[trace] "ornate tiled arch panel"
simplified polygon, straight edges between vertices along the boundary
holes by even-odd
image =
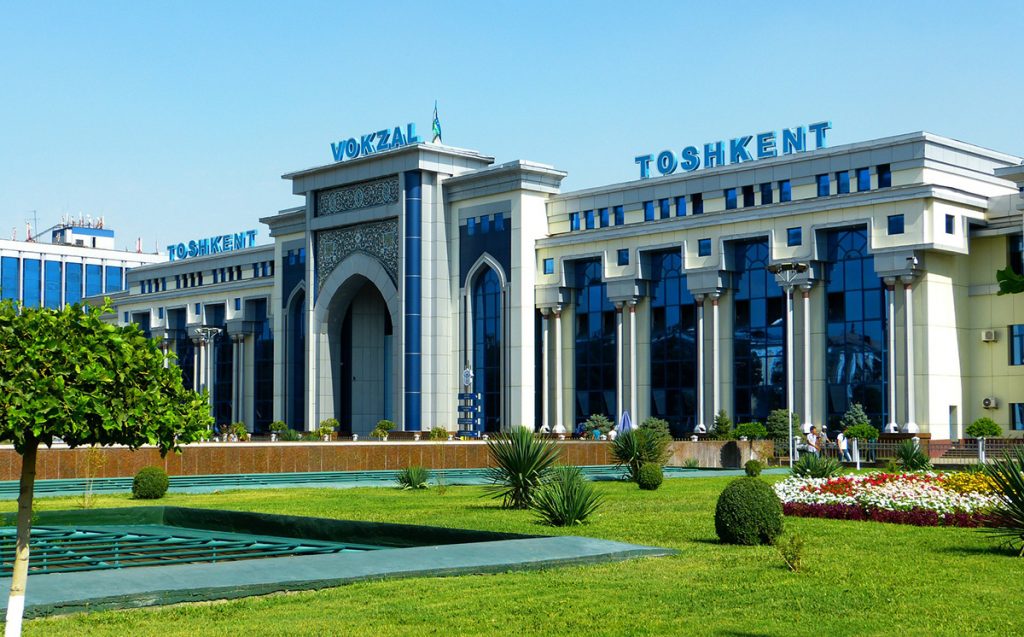
[[[316,216],[326,216],[374,206],[391,204],[399,202],[399,180],[397,174],[385,178],[327,190],[318,191],[316,201]]]
[[[317,236],[317,271],[318,289],[322,286],[336,266],[353,252],[362,252],[376,259],[384,268],[392,280],[397,286],[398,266],[398,236],[399,230],[397,217],[386,220],[361,224],[319,232]]]

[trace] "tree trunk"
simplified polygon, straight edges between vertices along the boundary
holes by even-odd
[[[29,547],[32,518],[32,510],[38,443],[34,442],[26,447],[22,460],[22,466],[18,504],[17,534],[16,551],[12,577],[12,581],[6,616],[5,637],[19,637],[21,633],[22,618],[24,613],[25,597],[30,551]]]

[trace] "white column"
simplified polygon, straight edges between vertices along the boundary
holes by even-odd
[[[890,431],[896,429],[896,411],[897,407],[896,398],[897,394],[896,385],[896,356],[895,333],[895,288],[893,284],[887,284],[888,310],[887,324],[888,338],[888,367],[889,407],[889,420],[885,430]]]
[[[912,287],[911,282],[905,282],[904,287],[905,295],[906,335],[907,377],[907,421],[904,432],[911,433],[917,433],[919,429],[915,417],[915,402],[914,337],[913,306]]]
[[[633,422],[639,425],[639,416],[637,411],[638,407],[637,372],[636,358],[637,346],[636,311],[636,302],[632,300],[629,304],[629,333],[630,337],[629,341],[630,353],[629,357],[630,373],[630,395],[631,417]]]
[[[550,397],[550,371],[549,367],[550,355],[549,347],[550,345],[549,333],[550,311],[545,307],[542,311],[542,360],[541,364],[542,386],[542,392],[541,401],[542,407],[542,429],[545,431],[550,431],[549,425]]]
[[[555,333],[555,407],[556,411],[554,433],[565,433],[566,430],[563,424],[563,414],[562,405],[563,391],[562,372],[561,319],[561,308],[556,308],[554,313],[555,321],[554,329]]]
[[[697,421],[696,432],[707,432],[707,427],[705,423],[704,392],[704,295],[699,294],[694,297],[697,304],[697,333],[696,337],[697,343]]]
[[[812,409],[811,378],[811,335],[810,312],[810,286],[805,284],[802,288],[803,308],[803,339],[804,345],[803,350],[804,402],[804,410],[803,419],[804,427],[808,432],[812,422],[811,413]]]
[[[201,362],[202,352],[202,347],[201,342],[197,339],[193,339],[194,346],[193,365],[193,390],[199,392],[201,388],[201,375],[200,371],[202,368]]]
[[[716,292],[711,294],[712,303],[712,401],[713,418],[718,414],[721,409],[720,396],[720,370],[719,337],[719,305],[720,293]]]
[[[617,424],[623,413],[623,400],[625,389],[623,383],[623,367],[625,363],[623,336],[623,308],[622,303],[615,303],[616,323],[616,351],[617,355],[616,376],[616,412],[613,416],[613,420]]]
[[[305,431],[314,431],[318,425],[319,417],[318,405],[319,401],[319,376],[318,372],[320,351],[320,334],[316,324],[315,309],[315,302],[316,290],[314,237],[313,231],[308,229],[312,219],[312,197],[307,195],[307,228],[305,240],[306,260],[305,282],[306,286],[305,302],[306,306],[306,338],[304,358],[306,369],[305,378],[306,392]]]

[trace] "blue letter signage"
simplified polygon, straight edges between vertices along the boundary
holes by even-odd
[[[189,258],[239,250],[255,246],[256,229],[243,232],[213,236],[196,240],[191,240],[186,243],[171,244],[167,246],[169,261],[182,260]]]
[[[811,124],[782,130],[779,136],[773,131],[737,137],[729,140],[728,144],[722,140],[705,143],[701,146],[686,146],[678,154],[671,150],[636,156],[634,162],[640,166],[640,179],[650,178],[653,168],[661,175],[669,175],[680,169],[685,172],[695,171],[703,166],[707,168],[737,163],[809,151],[809,137],[813,137],[815,149],[825,148],[826,144],[826,133],[832,126],[830,120]],[[781,148],[776,140],[781,140]]]
[[[365,156],[411,144],[419,143],[423,141],[416,135],[416,128],[414,123],[407,123],[404,133],[402,127],[387,128],[362,135],[358,138],[353,137],[346,140],[341,140],[336,143],[331,143],[331,148],[334,161],[338,162],[348,159]]]

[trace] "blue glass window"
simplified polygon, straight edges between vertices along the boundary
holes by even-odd
[[[595,219],[594,210],[584,210],[585,228],[588,229],[595,229]]]
[[[494,214],[494,225],[495,231],[505,231],[504,214],[499,212]]]
[[[614,225],[619,226],[624,225],[624,207],[620,205],[614,207]]]
[[[773,204],[773,193],[772,184],[769,182],[760,184],[761,202],[762,206],[763,205]]]
[[[205,305],[205,324],[214,327],[220,328],[221,332],[215,336],[210,349],[212,353],[212,363],[213,375],[211,387],[213,413],[215,421],[218,425],[230,424],[232,420],[233,366],[232,343],[226,332],[226,309],[223,303]]]
[[[697,370],[696,304],[687,287],[686,277],[682,272],[682,259],[679,251],[674,250],[651,254],[652,281],[650,291],[651,317],[650,350],[651,388],[651,416],[667,420],[674,436],[679,437],[693,430],[696,423],[697,405]]]
[[[790,180],[787,179],[778,181],[779,193],[779,201],[783,203],[792,201],[792,189]]]
[[[481,234],[487,234],[490,230],[490,217],[486,215],[480,217],[479,222],[479,226]]]
[[[617,264],[620,266],[625,266],[629,264],[629,249],[617,249]]]
[[[23,259],[22,263],[23,271],[22,281],[23,283],[23,304],[27,307],[39,307],[41,303],[40,289],[41,283],[41,264],[39,259]]]
[[[20,284],[19,261],[18,257],[2,257],[0,260],[0,293],[3,299],[8,299],[17,301],[20,297]]]
[[[609,227],[610,223],[609,212],[608,208],[599,208],[600,227],[602,228]]]
[[[119,291],[122,289],[122,279],[123,267],[107,266],[105,270],[105,292],[108,293]]]
[[[554,273],[554,262],[553,258],[545,258],[543,261],[543,273],[546,275],[550,275]]]
[[[755,205],[754,189],[754,185],[747,185],[742,187],[743,207],[751,207]]]
[[[685,216],[686,212],[686,196],[679,196],[675,198],[676,216],[679,217]]]
[[[644,221],[653,221],[655,217],[654,208],[654,201],[647,201],[643,203],[644,217]]]
[[[870,169],[865,167],[856,169],[857,187],[857,191],[861,192],[870,190]]]
[[[706,257],[711,255],[711,238],[703,238],[698,240],[698,256],[702,257]]]
[[[467,219],[467,236],[473,236],[476,231],[476,217],[471,217]],[[578,217],[577,215],[575,227],[571,229],[578,229]],[[572,215],[570,215],[570,222],[572,225]],[[579,213],[572,213],[575,214]]]
[[[955,234],[955,216],[950,214],[945,214],[945,233],[951,235]]]
[[[127,311],[123,313],[123,323],[127,325],[131,323],[130,319],[130,315]]]
[[[734,346],[734,422],[764,421],[773,409],[785,408],[784,390],[786,381],[784,327],[785,329],[785,304],[783,292],[767,269],[769,261],[769,246],[766,240],[735,243],[734,302],[733,340]]]
[[[817,197],[826,197],[830,195],[830,183],[828,174],[816,175],[817,191]]]
[[[102,266],[98,265],[86,264],[86,296],[93,296],[102,294]]]
[[[46,261],[44,265],[44,306],[51,309],[59,309],[61,306],[61,289],[62,283],[61,279],[62,269],[62,264],[57,261]]]
[[[703,214],[703,198],[702,193],[696,193],[691,195],[691,206],[692,214],[695,215]]]
[[[878,179],[878,188],[886,188],[891,187],[891,169],[889,164],[882,164],[877,166],[876,170]]]
[[[1009,403],[1010,419],[1010,426],[1012,430],[1024,430],[1024,403]]]
[[[793,247],[802,245],[802,227],[787,228],[787,246]]]
[[[601,277],[602,273],[601,262],[596,260],[577,262],[575,270],[576,283],[574,412],[576,421],[581,422],[594,414],[603,414],[615,420],[616,394],[616,371],[617,367],[616,350],[615,308],[607,298],[606,287]]]
[[[473,366],[474,372],[473,391],[481,395],[480,416],[482,422],[473,429],[478,431],[495,432],[500,431],[501,419],[501,353],[502,345],[501,322],[502,307],[500,282],[494,270],[489,267],[477,275],[473,288]]]
[[[267,315],[267,302],[264,298],[246,302],[247,314],[251,313],[255,328],[253,338],[254,362],[253,398],[252,396],[254,429],[258,431],[266,431],[273,416],[273,337],[271,321]]]
[[[570,227],[570,231],[576,231],[580,230],[580,212],[574,212],[569,214]],[[472,232],[469,233],[472,234]]]
[[[737,200],[737,193],[736,188],[728,188],[724,190],[725,208],[728,210],[736,209],[738,205]]]
[[[83,270],[82,264],[76,263],[67,263],[65,266],[65,304],[72,305],[81,301],[82,297],[82,292]]]
[[[285,396],[285,405],[286,421],[291,428],[298,430],[304,430],[306,400],[305,393],[306,383],[305,356],[307,337],[307,328],[305,294],[298,292],[288,310],[286,330],[287,346],[284,354],[286,361]]]
[[[850,177],[848,171],[841,171],[836,173],[837,194],[846,194],[850,192]]]
[[[162,318],[163,320],[165,315],[165,311],[164,307],[159,307],[158,310],[158,318],[162,320]]]
[[[826,298],[826,415],[828,428],[837,427],[842,416],[852,403],[861,403],[873,425],[880,428],[887,418],[885,370],[888,353],[887,348],[884,285],[874,271],[873,257],[868,253],[866,229],[834,230],[827,235]]]
[[[1009,364],[1012,366],[1024,365],[1024,325],[1010,325],[1008,329],[1009,333]]]
[[[900,235],[904,233],[904,214],[888,215],[888,235]]]
[[[659,204],[660,210],[660,218],[665,219],[670,218],[671,214],[670,199],[665,198],[660,200]]]
[[[241,310],[241,298],[236,297],[234,300],[234,309],[236,312]]]
[[[194,308],[195,313],[198,319],[199,318],[200,318],[202,314],[202,307],[201,303],[195,303]]]

